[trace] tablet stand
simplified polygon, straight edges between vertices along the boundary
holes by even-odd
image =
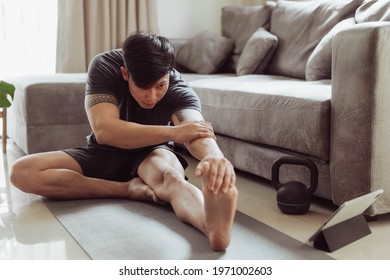
[[[371,231],[362,213],[354,217],[322,230],[319,234],[314,241],[314,247],[321,250],[332,252],[353,242],[371,233]]]

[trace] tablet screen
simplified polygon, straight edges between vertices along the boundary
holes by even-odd
[[[324,229],[325,229],[352,218],[363,213],[384,191],[381,189],[361,196],[345,202],[341,205],[339,207],[327,220],[308,240],[309,243],[313,242],[319,233]]]

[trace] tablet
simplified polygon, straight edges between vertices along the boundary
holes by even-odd
[[[357,216],[361,214],[384,192],[383,189],[379,189],[379,190],[366,194],[343,203],[313,235],[308,239],[307,243],[312,243],[320,233],[324,229],[331,227],[339,223],[347,220]]]

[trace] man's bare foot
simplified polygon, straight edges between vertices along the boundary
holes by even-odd
[[[160,200],[156,194],[152,189],[152,188],[145,184],[138,176],[127,182],[128,191],[130,199],[140,201],[152,201],[159,204]]]
[[[216,251],[225,251],[231,240],[232,226],[236,210],[238,193],[236,187],[230,188],[226,193],[220,192],[215,194],[208,189],[204,187],[207,179],[203,178],[203,192],[205,204],[205,223],[206,233],[209,239],[211,247]]]

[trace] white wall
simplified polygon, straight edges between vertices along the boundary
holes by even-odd
[[[157,23],[158,33],[169,38],[190,38],[199,32],[204,30],[208,30],[217,34],[220,34],[221,28],[221,7],[229,5],[252,5],[261,4],[264,0],[155,0],[157,9]]]

